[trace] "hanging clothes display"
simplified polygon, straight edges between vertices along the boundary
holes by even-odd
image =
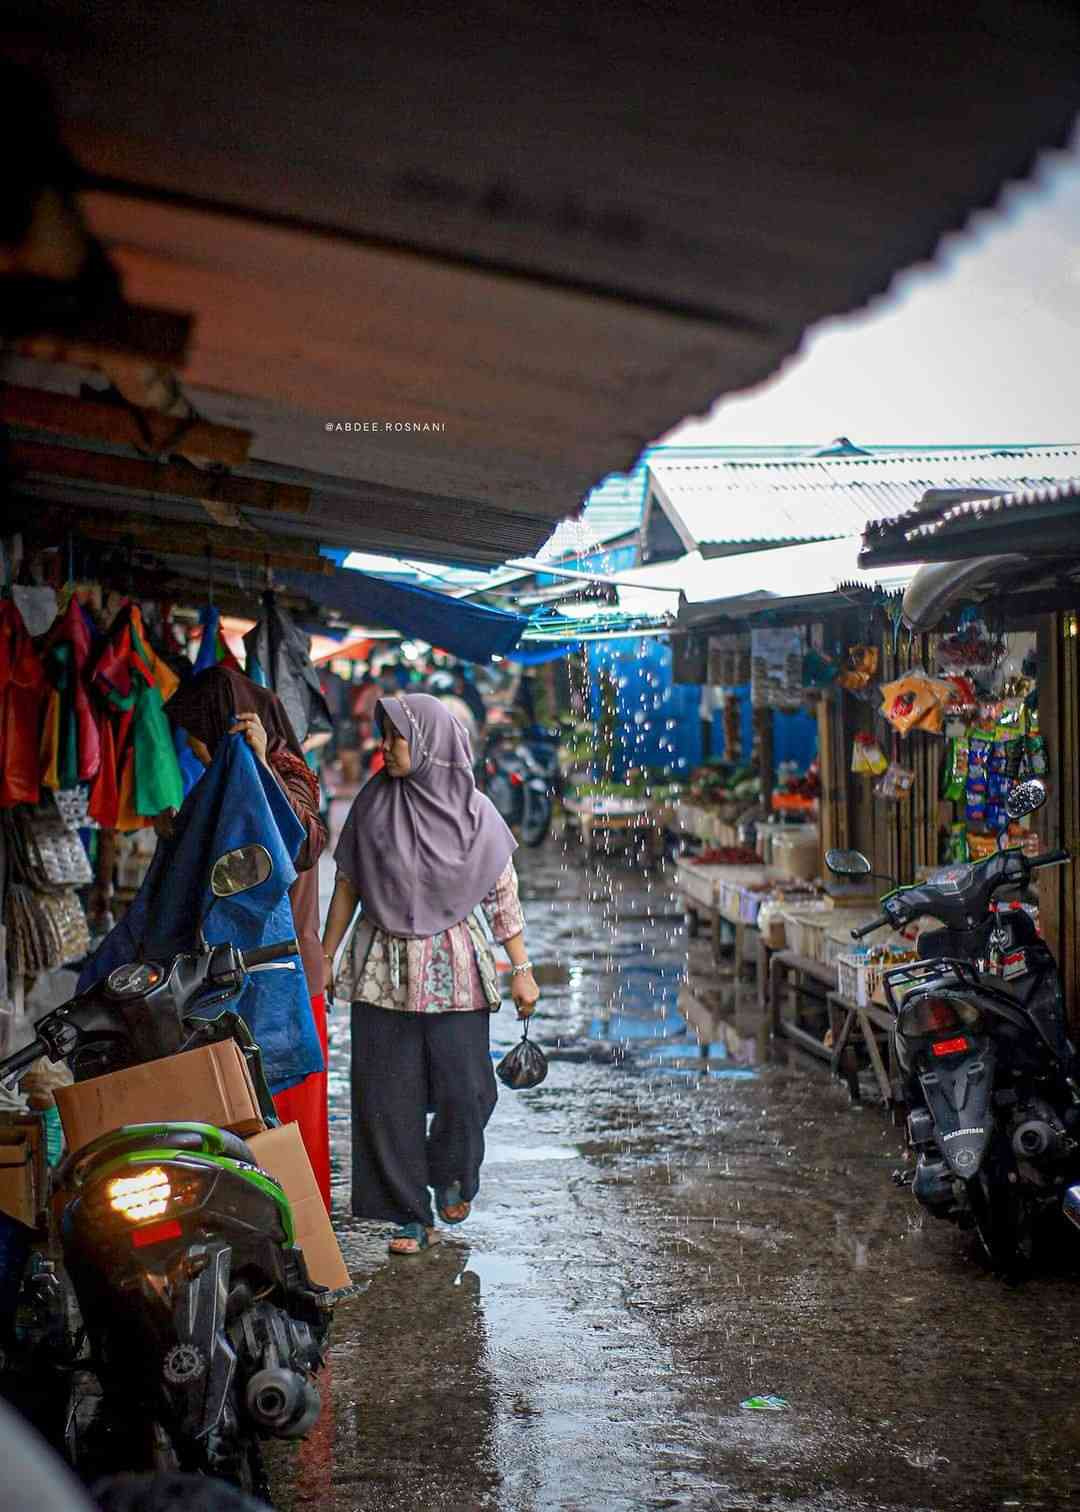
[[[11,599],[0,600],[0,809],[23,803],[37,803],[40,795],[40,765],[39,742],[43,710],[48,693],[45,669],[30,637],[16,603]]]
[[[138,606],[130,603],[122,608],[109,631],[108,642],[94,669],[93,682],[110,710],[117,777],[114,814],[109,812],[108,795],[92,793],[90,814],[104,827],[126,830],[144,827],[165,809],[179,809],[184,799],[184,787],[164,705],[178,687],[178,678],[150,646]]]
[[[284,705],[291,725],[301,743],[311,734],[333,732],[333,720],[309,655],[309,639],[278,604],[272,591],[263,595],[263,613],[258,623],[243,637],[247,656],[246,673],[249,678],[276,693]]]
[[[67,607],[48,633],[43,644],[42,657],[52,687],[47,700],[41,744],[42,783],[54,790],[69,790],[82,781],[92,781],[99,773],[101,761],[101,740],[99,723],[88,692],[86,672],[93,655],[94,627],[76,595],[72,594]]]

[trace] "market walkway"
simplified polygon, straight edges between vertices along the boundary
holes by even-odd
[[[858,1112],[815,1065],[756,1065],[758,1027],[751,1004],[725,993],[711,1048],[702,1053],[677,1010],[687,946],[665,882],[647,883],[617,863],[586,871],[552,842],[542,854],[521,856],[533,959],[545,962],[539,1037],[564,1049],[541,1089],[503,1096],[491,1128],[485,1186],[473,1218],[444,1245],[414,1260],[386,1261],[384,1230],[347,1217],[347,1021],[333,1022],[335,1195],[346,1257],[365,1290],[338,1310],[326,1418],[309,1444],[275,1453],[275,1505],[337,1512],[668,1508],[919,1509],[1061,1508],[1076,1491],[1080,1434],[1073,1400],[1080,1280],[1064,1268],[1011,1291],[979,1269],[963,1236],[919,1218],[911,1198],[890,1185],[899,1136],[872,1106]],[[743,1412],[742,1399],[772,1392],[788,1400],[786,1412]],[[515,1037],[507,1009],[494,1022],[499,1051]]]

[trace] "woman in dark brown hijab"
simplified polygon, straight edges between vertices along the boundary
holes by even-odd
[[[323,951],[319,936],[318,860],[329,838],[319,812],[319,783],[304,758],[302,749],[278,696],[234,670],[215,666],[193,677],[178,690],[166,708],[173,723],[184,729],[195,756],[208,766],[221,740],[230,733],[243,734],[255,757],[273,773],[308,836],[293,862],[299,875],[289,893],[315,1021],[325,1060],[327,1055],[327,1038]],[[326,1070],[275,1096],[275,1106],[282,1122],[297,1122],[328,1210],[330,1205],[329,1143]]]

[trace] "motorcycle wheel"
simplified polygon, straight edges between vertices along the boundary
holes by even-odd
[[[967,1183],[967,1193],[981,1247],[990,1264],[1007,1276],[1016,1277],[1028,1272],[1033,1258],[1034,1242],[1033,1211],[1019,1181],[1009,1182],[1007,1172],[993,1166],[988,1172],[985,1168]]]
[[[552,817],[552,805],[548,794],[526,793],[524,801],[524,810],[520,826],[522,842],[527,846],[534,848],[542,844],[548,833]]]

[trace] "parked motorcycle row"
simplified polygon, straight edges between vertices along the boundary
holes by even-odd
[[[53,1178],[49,1237],[27,1266],[15,1317],[3,1320],[3,1366],[9,1378],[21,1382],[37,1425],[86,1483],[119,1471],[189,1472],[220,1477],[249,1492],[261,1490],[260,1441],[304,1436],[320,1415],[317,1374],[323,1363],[332,1313],[332,1293],[310,1279],[286,1193],[238,1135],[204,1123],[164,1122],[121,1126],[70,1152]],[[231,944],[208,945],[199,930],[199,948],[168,961],[132,961],[37,1022],[34,1042],[0,1062],[0,1079],[11,1085],[39,1057],[68,1062],[77,1082],[231,1038],[241,1047],[268,1127],[277,1123],[256,1047],[232,1007],[253,973],[275,970],[299,955],[295,939],[241,952]],[[264,847],[252,844],[218,857],[209,880],[213,901],[255,888],[270,875],[272,861]]]
[[[990,1264],[1009,1276],[1021,1275],[1034,1257],[1038,1237],[1065,1219],[1080,1228],[1080,1062],[1067,1034],[1061,981],[1056,964],[1027,910],[1008,904],[1022,898],[1036,871],[1069,862],[1069,852],[1059,849],[1030,858],[1014,847],[975,863],[950,866],[911,886],[895,888],[881,899],[881,916],[852,935],[857,939],[887,924],[899,931],[926,917],[942,925],[919,933],[916,960],[884,971],[894,1061],[900,1078],[899,1099],[908,1108],[907,1135],[912,1165],[894,1175],[929,1215],[975,1231]],[[1037,779],[1014,787],[1006,805],[1011,819],[1029,814],[1046,802],[1046,788]],[[873,875],[869,859],[855,851],[830,851],[825,859],[832,872],[849,877]]]

